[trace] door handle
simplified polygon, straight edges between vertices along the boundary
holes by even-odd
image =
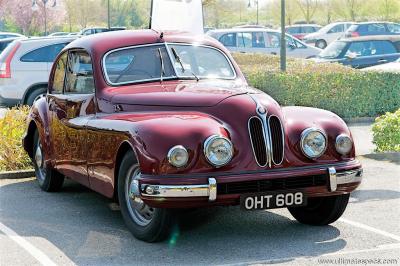
[[[277,55],[277,53],[276,52],[272,52],[269,54],[273,55]]]
[[[378,62],[381,63],[386,63],[389,62],[385,59],[379,59]]]

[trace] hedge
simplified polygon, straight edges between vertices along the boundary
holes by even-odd
[[[377,118],[372,128],[373,134],[373,143],[377,146],[376,150],[379,152],[386,152],[384,151],[393,152],[400,152],[400,109],[393,113],[389,113],[389,112],[382,116]]]
[[[251,85],[267,93],[277,100],[282,105],[309,106],[329,110],[344,118],[365,117],[375,117],[379,115],[397,110],[400,106],[400,74],[368,72],[357,70],[337,64],[327,63],[315,63],[309,60],[293,59],[288,59],[287,72],[283,73],[279,70],[279,57],[259,54],[234,54],[235,59],[241,68]]]
[[[0,171],[10,171],[17,170],[28,169],[32,168],[31,161],[27,154],[24,150],[22,146],[22,138],[25,132],[26,126],[26,118],[29,111],[29,107],[26,106],[22,107],[16,107],[8,110],[3,118],[0,118]]]

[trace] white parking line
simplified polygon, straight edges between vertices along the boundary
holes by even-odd
[[[14,231],[0,222],[0,231],[1,231],[11,239],[14,241],[23,248],[29,253],[39,262],[43,265],[50,266],[55,266],[56,264],[49,257],[26,240],[22,237],[20,236]]]
[[[348,220],[343,218],[341,218],[337,221],[342,222],[368,231],[373,232],[380,235],[393,239],[400,242],[400,236],[375,228],[370,226],[353,221]]]

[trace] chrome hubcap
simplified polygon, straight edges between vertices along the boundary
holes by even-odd
[[[35,153],[35,159],[36,165],[40,168],[42,168],[43,164],[43,160],[42,151],[40,145],[38,145]]]
[[[125,182],[125,198],[130,215],[134,222],[139,225],[144,226],[148,225],[151,221],[153,217],[155,209],[149,206],[143,202],[140,198],[140,194],[138,186],[138,179],[140,176],[140,169],[138,164],[134,164],[128,172],[128,175]]]

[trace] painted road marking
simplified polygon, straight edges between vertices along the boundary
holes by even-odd
[[[58,265],[55,263],[44,253],[38,249],[22,237],[20,236],[14,231],[0,222],[0,231],[1,231],[11,239],[14,241],[29,253],[39,262],[43,265],[49,266],[53,266]]]
[[[367,225],[352,221],[342,218],[341,218],[337,221],[341,222],[357,227],[374,233],[379,234],[386,237],[391,238],[395,240],[400,242],[400,236],[372,227]]]

